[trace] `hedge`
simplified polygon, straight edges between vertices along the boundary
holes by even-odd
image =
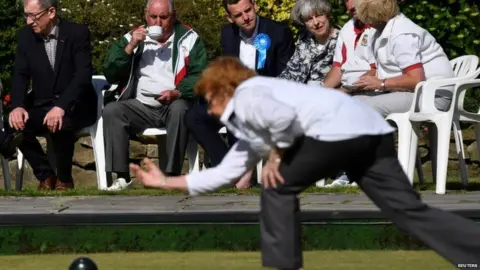
[[[120,226],[72,226],[50,227],[3,227],[0,231],[0,255],[65,253],[134,252],[175,251],[179,252],[196,251],[260,251],[260,235],[258,225],[223,225],[207,224],[205,225],[142,225]],[[406,234],[390,224],[366,224],[355,225],[341,224],[330,225],[304,225],[302,231],[303,250],[307,251],[312,250],[424,250],[428,248],[417,239]]]
[[[405,0],[401,5],[401,12],[432,33],[443,47],[450,58],[466,54],[476,54],[480,49],[480,18],[479,5],[476,0],[450,0],[422,1]],[[78,22],[88,24],[92,33],[93,56],[93,64],[96,74],[102,74],[103,59],[109,45],[135,26],[143,24],[144,20],[143,11],[145,0],[131,0],[127,1],[107,0],[90,0],[86,1],[70,0],[61,0],[59,13],[63,17]],[[221,0],[177,0],[175,3],[178,16],[181,21],[190,25],[199,32],[205,42],[209,58],[220,55],[219,40],[219,31],[223,24],[227,23],[222,7]],[[16,44],[15,31],[26,22],[22,17],[23,7],[16,0],[0,0],[0,78],[9,89]],[[289,23],[289,13],[296,0],[257,0],[261,15],[280,21]],[[334,23],[341,26],[350,18],[346,13],[343,0],[332,0]],[[466,95],[469,107],[476,106],[478,98],[472,94]],[[292,30],[297,28],[292,25]]]

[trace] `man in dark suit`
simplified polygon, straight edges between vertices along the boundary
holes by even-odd
[[[253,0],[223,0],[223,5],[226,11],[230,24],[226,25],[221,31],[220,41],[223,53],[223,55],[239,57],[242,62],[248,67],[255,70],[259,75],[272,77],[276,77],[282,72],[290,58],[293,54],[295,49],[292,32],[285,25],[257,15],[257,6]],[[186,124],[192,134],[196,140],[204,149],[210,158],[212,167],[218,165],[228,151],[228,147],[217,132],[222,126],[218,119],[211,117],[208,113],[208,104],[202,100],[200,103],[193,106],[187,113],[185,117]],[[249,185],[243,185],[249,182],[242,179],[236,187],[245,187]],[[236,139],[230,134],[228,134],[229,145],[232,145]]]
[[[10,127],[17,131],[23,131],[24,139],[19,147],[32,167],[35,175],[40,182],[38,188],[42,190],[63,190],[73,188],[72,169],[72,162],[76,138],[75,134],[79,129],[93,124],[96,120],[97,97],[91,81],[92,73],[90,35],[87,26],[74,23],[57,17],[57,8],[58,0],[24,0],[24,15],[28,25],[19,31],[12,92],[12,111],[9,116]],[[47,134],[50,136],[54,152],[55,171],[35,136]],[[27,91],[31,80],[31,92]]]

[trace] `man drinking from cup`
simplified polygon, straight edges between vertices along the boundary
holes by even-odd
[[[111,190],[121,190],[130,186],[129,163],[129,139],[131,135],[138,134],[148,128],[166,127],[167,131],[166,148],[166,160],[161,165],[168,174],[177,176],[181,173],[188,137],[188,132],[183,120],[184,114],[194,99],[193,87],[207,63],[207,58],[204,45],[198,34],[189,27],[180,23],[176,17],[173,0],[149,0],[145,9],[145,18],[148,26],[141,26],[126,34],[108,50],[104,64],[104,73],[109,83],[118,85],[117,95],[114,102],[107,104],[103,111],[106,161],[106,169],[108,177],[112,179],[112,172],[117,173],[117,178],[109,188]]]

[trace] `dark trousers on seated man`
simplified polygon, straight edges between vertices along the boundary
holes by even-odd
[[[128,99],[128,100],[108,103],[103,112],[106,162],[106,169],[110,178],[112,172],[117,173],[117,182],[121,179],[122,183],[130,183],[129,166],[129,141],[132,136],[140,134],[145,130],[149,128],[161,128],[166,127],[166,147],[160,147],[164,153],[158,153],[161,160],[160,166],[166,174],[175,175],[180,175],[182,170],[185,153],[188,141],[188,132],[183,120],[185,113],[189,107],[190,101],[183,99],[178,99],[169,104],[156,107],[147,105],[142,103],[136,99]],[[123,186],[116,189],[124,188]]]
[[[75,144],[77,139],[76,134],[79,130],[95,123],[97,113],[96,106],[93,108],[85,104],[96,104],[95,93],[92,91],[85,94],[90,95],[90,100],[84,97],[80,98],[85,101],[77,103],[74,109],[66,111],[62,119],[62,128],[53,132],[49,131],[48,127],[44,122],[45,117],[55,105],[55,100],[45,102],[41,105],[33,106],[25,106],[28,113],[28,119],[22,131],[15,131],[6,124],[5,126],[10,134],[6,136],[11,138],[11,134],[22,134],[20,142],[17,135],[13,137],[13,141],[9,141],[9,146],[13,147],[17,145],[32,168],[34,175],[40,182],[38,188],[41,190],[63,190],[73,188],[72,167]],[[53,155],[48,157],[37,138],[37,136],[49,136],[51,145],[46,145],[53,150]]]
[[[72,163],[74,151],[74,145],[76,141],[76,132],[78,129],[74,124],[72,117],[66,114],[63,118],[62,129],[52,133],[48,131],[47,127],[43,122],[46,115],[52,107],[46,106],[44,107],[34,107],[28,110],[29,118],[26,123],[23,133],[23,140],[18,147],[32,168],[35,176],[40,182],[39,188],[45,185],[44,189],[51,189],[54,184],[56,189],[73,188],[72,169]],[[41,145],[36,137],[48,135],[52,144],[47,147],[52,147],[54,155],[52,156],[53,160],[49,160]],[[56,168],[56,173],[51,163],[52,161]]]
[[[229,150],[231,146],[236,143],[237,139],[227,130],[227,144],[223,139],[219,131],[224,126],[218,119],[208,114],[208,105],[204,100],[194,106],[186,112],[185,121],[187,128],[199,145],[203,148],[210,160],[210,166],[214,167],[221,163],[222,160]],[[238,188],[243,188],[257,185],[258,180],[254,171],[251,171],[243,176],[235,186]],[[208,161],[204,161],[206,165]]]
[[[222,138],[219,131],[223,126],[218,119],[208,114],[208,105],[205,101],[201,101],[200,103],[193,105],[193,107],[186,112],[185,119],[185,123],[189,131],[198,143],[205,151],[210,159],[211,166],[214,167],[218,165],[229,150],[229,147]],[[231,133],[227,131],[227,139],[230,146],[234,144],[237,140]]]

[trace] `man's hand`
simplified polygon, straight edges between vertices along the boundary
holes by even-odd
[[[22,107],[18,107],[11,111],[9,115],[9,125],[16,130],[22,130],[25,128],[25,124],[29,118],[28,112],[23,108]]]
[[[359,80],[352,85],[357,86],[364,89],[365,90],[376,90],[381,88],[381,84],[382,84],[381,80],[376,77],[377,76],[365,75],[366,76],[361,76]]]
[[[47,113],[42,124],[47,125],[48,130],[52,133],[54,133],[57,131],[62,129],[63,123],[63,117],[65,113],[65,112],[62,108],[55,106]]]
[[[162,92],[160,97],[156,100],[163,104],[169,104],[175,100],[179,98],[180,98],[181,94],[178,90],[166,90]]]
[[[147,168],[144,170],[135,164],[130,164],[130,168],[138,180],[147,188],[165,188],[166,181],[166,177],[164,173],[156,166],[153,163],[150,159],[145,159],[144,161]]]
[[[125,49],[125,52],[129,55],[131,55],[132,54],[134,49],[137,48],[140,43],[145,40],[148,32],[144,27],[140,27],[136,29],[135,29],[132,34],[132,38],[130,42],[127,45]]]

